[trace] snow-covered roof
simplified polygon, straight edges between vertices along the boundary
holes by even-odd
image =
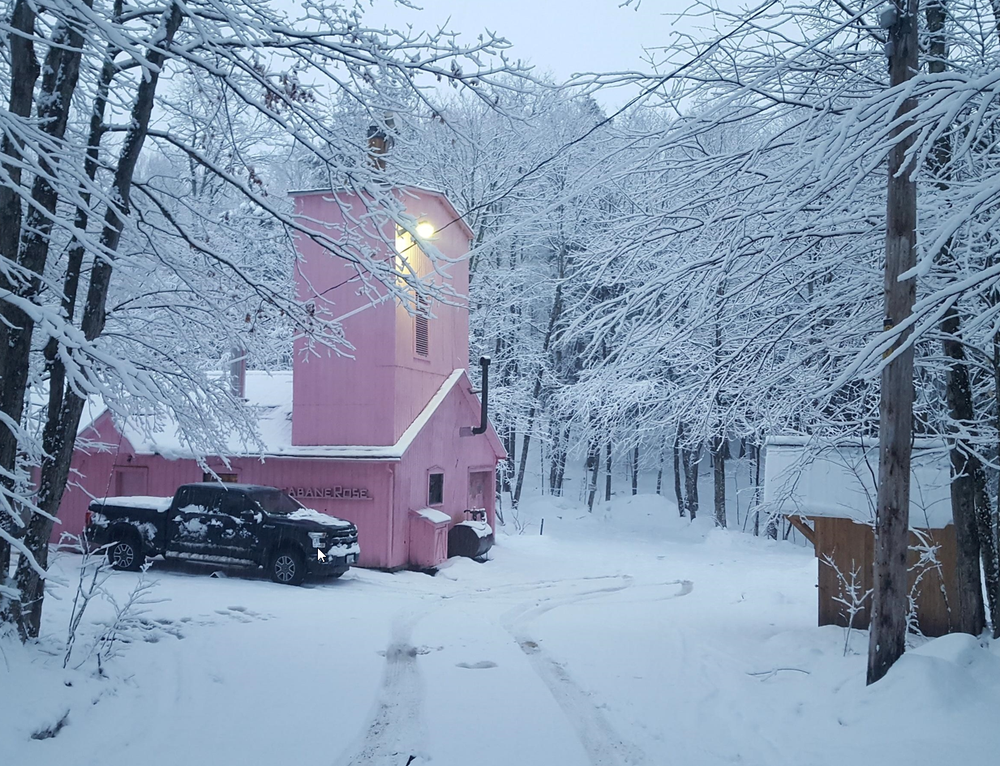
[[[259,435],[263,445],[263,456],[270,457],[327,458],[351,460],[375,460],[398,461],[464,374],[464,370],[458,369],[451,374],[395,444],[383,446],[357,445],[301,446],[292,444],[292,371],[269,373],[251,370],[246,373],[245,395],[248,406],[256,409]],[[150,435],[127,421],[118,428],[138,454],[158,454],[171,459],[199,458],[181,438],[177,424],[169,421]],[[227,457],[255,457],[262,454],[258,445],[244,441],[235,433],[227,448]]]
[[[288,196],[298,196],[327,193],[328,194],[334,193],[338,194],[342,193],[357,194],[356,189],[346,186],[339,186],[337,187],[318,187],[302,189],[294,189],[287,192]],[[398,189],[413,189],[433,194],[439,196],[448,198],[444,191],[426,185],[410,183],[397,184],[391,188]]]
[[[874,525],[879,454],[878,441],[863,443],[818,444],[802,437],[780,437],[767,440],[765,456],[764,499],[770,510],[783,514],[816,517],[847,518],[859,523]],[[950,460],[946,445],[941,440],[921,439],[913,444],[910,501],[910,528],[941,529],[952,523],[950,488]]]
[[[90,395],[85,402],[77,430],[77,436],[87,438],[84,432],[108,409],[101,397],[96,395]],[[28,407],[38,413],[42,413],[48,406],[48,390],[47,383],[30,388],[28,395]]]
[[[451,517],[442,511],[431,508],[425,508],[413,511],[413,513],[435,524],[447,524],[451,522]]]

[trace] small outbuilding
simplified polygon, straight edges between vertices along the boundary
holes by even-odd
[[[444,256],[435,263],[389,220],[374,229],[364,200],[352,192],[325,189],[294,193],[295,210],[302,227],[320,232],[328,239],[364,243],[390,266],[403,260],[414,274],[438,284],[450,294],[448,302],[423,306],[416,315],[388,297],[373,297],[371,276],[360,272],[356,264],[334,256],[311,236],[297,236],[299,256],[294,275],[299,299],[314,306],[315,315],[338,321],[355,349],[350,357],[308,350],[304,337],[295,338],[292,370],[275,373],[235,371],[242,395],[255,413],[263,449],[234,437],[225,456],[205,457],[193,452],[177,423],[159,420],[153,425],[118,419],[98,403],[90,408],[90,419],[82,425],[73,462],[73,479],[64,496],[55,533],[80,533],[90,499],[120,496],[172,495],[179,485],[199,481],[230,481],[280,487],[307,506],[351,521],[358,527],[362,566],[390,569],[436,567],[448,556],[449,532],[464,524],[474,536],[495,529],[495,470],[506,454],[469,379],[468,250],[472,234],[445,196],[430,189],[409,187],[392,190],[423,236]]]
[[[817,444],[804,437],[773,437],[766,442],[764,501],[770,512],[782,514],[813,545],[818,562],[818,625],[835,625],[868,628],[871,616],[871,590],[874,586],[874,533],[879,449],[877,442]],[[909,587],[914,610],[915,627],[926,636],[940,636],[957,629],[957,617],[949,607],[956,592],[956,544],[950,497],[950,462],[946,444],[939,440],[918,440],[913,445],[910,517]],[[846,601],[851,602],[851,585],[859,597],[867,594],[852,621]]]

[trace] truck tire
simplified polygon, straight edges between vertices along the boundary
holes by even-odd
[[[293,585],[300,585],[305,577],[306,571],[304,558],[301,552],[294,548],[282,548],[275,552],[271,557],[267,568],[270,578],[278,584]]]
[[[129,532],[125,532],[112,541],[107,551],[107,557],[110,565],[116,570],[131,571],[139,571],[145,562],[145,556],[142,550],[142,544],[137,535]]]

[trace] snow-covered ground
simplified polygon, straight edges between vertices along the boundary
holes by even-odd
[[[34,647],[4,641],[0,661],[0,762],[14,766],[81,766],[110,763],[247,765],[266,764],[408,764],[527,766],[703,764],[935,764],[943,762],[992,762],[1000,748],[1000,645],[957,635],[915,645],[881,683],[864,687],[866,634],[854,633],[845,657],[845,631],[815,626],[817,564],[810,550],[677,519],[673,504],[654,495],[620,499],[592,515],[573,503],[540,497],[521,509],[524,535],[501,535],[488,563],[455,560],[434,576],[352,570],[340,580],[292,588],[246,577],[210,578],[202,571],[157,563],[147,575],[158,582],[137,640],[104,665],[105,677],[97,677],[93,659],[73,670],[110,607],[94,604],[69,670],[61,669],[70,601],[68,589],[46,604],[44,640]],[[118,599],[130,592],[138,575],[115,572],[109,586]],[[57,568],[68,579],[80,559],[66,555]],[[31,739],[44,729],[58,730],[54,737]]]

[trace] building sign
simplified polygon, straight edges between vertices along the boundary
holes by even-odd
[[[373,499],[367,488],[355,488],[340,486],[330,487],[291,487],[283,489],[287,494],[296,498],[351,500],[364,500]]]

